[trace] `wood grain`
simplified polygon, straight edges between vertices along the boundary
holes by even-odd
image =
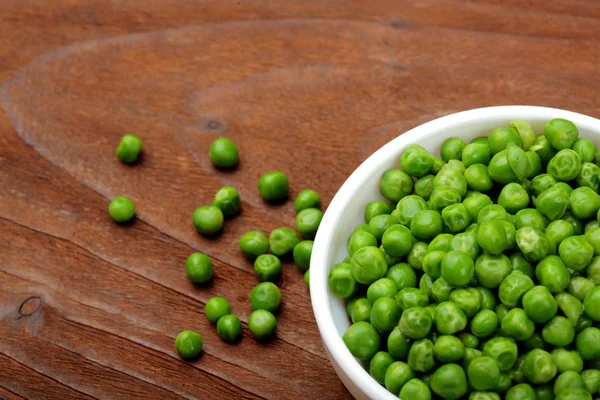
[[[410,128],[441,115],[474,107],[505,104],[547,105],[599,116],[600,9],[594,0],[555,1],[487,0],[383,0],[375,2],[323,1],[239,1],[153,0],[149,1],[7,0],[0,3],[0,362],[0,399],[113,399],[117,398],[254,399],[343,399],[350,398],[330,366],[321,344],[302,276],[286,259],[281,286],[284,304],[278,318],[278,339],[259,345],[247,332],[248,296],[256,281],[251,263],[243,259],[237,247],[238,238],[247,230],[294,226],[293,204],[270,206],[259,200],[255,181],[265,170],[281,169],[290,176],[292,196],[307,186],[320,192],[326,206],[348,175],[378,147]],[[218,240],[202,238],[192,228],[189,217],[196,206],[210,202],[215,191],[225,184],[239,187],[243,201],[243,213],[228,222]],[[202,314],[205,302],[214,295],[225,296],[244,323],[244,338],[238,346],[224,344]],[[233,173],[214,170],[206,154],[211,141],[222,134],[231,138],[240,146],[241,163]],[[197,288],[186,280],[183,265],[192,251],[204,251],[214,259],[215,277],[213,284]],[[173,339],[181,329],[195,329],[204,336],[204,356],[191,363],[182,362],[173,351]],[[143,160],[133,167],[118,163],[113,152],[120,136],[128,131],[142,136],[145,148]],[[131,196],[138,208],[138,219],[127,227],[116,226],[107,215],[108,200],[117,195]]]

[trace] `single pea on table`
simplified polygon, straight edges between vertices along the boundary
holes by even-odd
[[[342,338],[351,354],[366,363],[371,376],[393,394],[407,400],[432,398],[481,400],[494,399],[592,399],[600,393],[600,303],[600,214],[599,151],[591,140],[579,138],[578,128],[568,120],[557,118],[547,122],[538,134],[526,121],[513,121],[469,142],[457,137],[445,140],[438,158],[417,144],[408,146],[399,157],[400,168],[388,169],[380,177],[379,190],[384,200],[374,199],[364,207],[364,224],[358,225],[348,238],[348,257],[333,264],[328,281],[331,292],[344,300],[351,324]]]

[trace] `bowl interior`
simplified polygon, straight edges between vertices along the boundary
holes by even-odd
[[[597,145],[600,138],[600,121],[583,115],[562,110],[540,107],[518,106],[505,106],[472,110],[446,116],[424,124],[394,139],[371,156],[349,177],[332,201],[323,219],[316,239],[311,262],[311,296],[315,314],[323,340],[334,362],[357,383],[361,390],[371,398],[396,398],[371,378],[361,365],[346,348],[341,337],[351,324],[346,313],[344,301],[335,297],[328,288],[327,279],[329,272],[334,264],[343,260],[347,255],[347,240],[353,229],[359,224],[364,222],[363,215],[364,208],[368,202],[379,199],[384,200],[378,191],[379,179],[383,172],[391,168],[399,168],[399,156],[409,144],[418,143],[437,156],[444,140],[451,137],[460,137],[468,141],[478,136],[488,135],[492,129],[508,125],[511,120],[520,119],[529,122],[536,133],[541,133],[546,122],[553,118],[563,118],[570,119],[578,126],[581,138],[593,139]]]

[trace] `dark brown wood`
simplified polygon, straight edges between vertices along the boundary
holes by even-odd
[[[505,104],[551,105],[600,117],[600,9],[595,1],[450,0],[314,1],[241,1],[151,0],[147,1],[5,0],[0,3],[0,353],[0,399],[190,398],[349,399],[323,351],[302,276],[287,260],[281,285],[284,304],[278,319],[278,339],[260,345],[246,331],[240,345],[225,345],[203,316],[203,304],[214,295],[225,296],[245,323],[250,312],[248,296],[256,281],[251,263],[242,258],[236,243],[244,231],[294,225],[293,202],[270,207],[259,199],[255,181],[265,171],[279,168],[290,176],[292,196],[307,186],[321,192],[326,206],[348,175],[373,151],[405,130],[438,116],[474,107]],[[189,223],[194,207],[210,202],[215,191],[226,183],[238,187],[243,197],[243,212],[227,223],[223,234],[216,241],[200,237]],[[216,171],[206,157],[209,143],[221,134],[232,138],[240,147],[241,163],[234,172]],[[183,268],[187,255],[200,250],[213,257],[216,277],[211,285],[200,288],[188,283]],[[204,356],[193,362],[183,362],[174,354],[173,339],[181,329],[195,329],[205,337]],[[120,136],[130,131],[144,138],[144,159],[134,167],[120,164],[113,153]],[[138,219],[126,228],[113,224],[107,213],[108,200],[117,195],[131,196],[138,208]]]

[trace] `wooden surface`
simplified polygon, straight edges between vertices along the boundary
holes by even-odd
[[[268,231],[282,225],[293,226],[294,214],[292,202],[276,207],[265,205],[257,195],[256,180],[261,173],[276,168],[289,173],[292,195],[307,186],[318,190],[327,204],[348,175],[374,150],[405,130],[441,115],[475,107],[506,104],[530,104],[560,107],[600,117],[600,8],[596,0],[442,0],[316,1],[75,0],[1,0],[0,13],[0,398],[7,399],[176,399],[345,399],[350,398],[325,357],[301,274],[287,261],[281,286],[284,304],[278,320],[278,339],[262,346],[250,337],[245,324],[243,341],[236,347],[222,343],[202,314],[205,301],[216,294],[226,297],[244,322],[250,312],[248,294],[256,282],[251,264],[242,258],[236,243],[241,234],[254,228]],[[225,183],[239,188],[243,199],[243,213],[227,223],[219,240],[208,240],[196,234],[189,220],[194,207],[210,202],[215,191]],[[241,163],[233,174],[213,170],[206,155],[210,141],[224,134],[240,145]],[[193,251],[206,251],[214,260],[215,280],[208,288],[194,288],[185,277],[184,260]],[[192,363],[183,362],[174,354],[173,339],[181,329],[195,329],[205,337],[204,356]],[[144,138],[143,162],[131,168],[118,162],[113,152],[120,137],[130,131]],[[117,195],[130,196],[138,206],[137,222],[124,228],[113,224],[107,213],[108,200]]]

